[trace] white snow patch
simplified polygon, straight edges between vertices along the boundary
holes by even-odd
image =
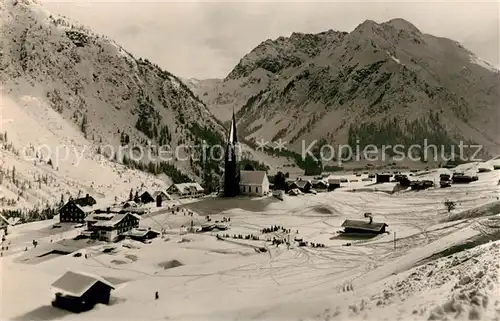
[[[500,73],[500,70],[496,67],[492,65],[492,64],[481,58],[472,55],[470,58],[471,63],[473,63],[485,68],[491,71],[496,73]]]

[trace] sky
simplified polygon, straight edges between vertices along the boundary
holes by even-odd
[[[395,18],[407,19],[423,32],[456,40],[479,56],[495,65],[500,66],[499,47],[500,39],[499,26],[500,6],[498,1],[394,1],[390,2],[372,1],[325,1],[321,2],[263,1],[164,1],[136,1],[40,0],[46,8],[55,13],[61,14],[86,26],[94,31],[108,36],[136,56],[146,58],[180,77],[201,79],[225,77],[243,56],[265,40],[289,35],[293,32],[315,33],[328,30],[350,31],[367,19],[382,22]]]

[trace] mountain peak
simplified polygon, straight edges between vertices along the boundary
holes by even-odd
[[[383,23],[383,25],[387,25],[399,30],[406,30],[410,32],[420,33],[420,30],[415,26],[411,23],[404,19],[400,18],[395,18]]]

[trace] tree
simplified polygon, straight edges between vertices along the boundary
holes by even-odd
[[[284,174],[281,171],[277,173],[274,178],[274,188],[277,190],[285,190],[286,188],[286,178]]]
[[[455,202],[450,200],[446,200],[444,203],[444,204],[447,209],[448,213],[449,213],[456,208],[456,204]]]

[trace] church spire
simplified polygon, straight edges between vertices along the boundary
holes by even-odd
[[[237,138],[236,123],[234,111],[234,107],[233,110],[233,114],[232,119],[231,126],[228,139],[228,143],[231,144],[235,144],[238,142]]]

